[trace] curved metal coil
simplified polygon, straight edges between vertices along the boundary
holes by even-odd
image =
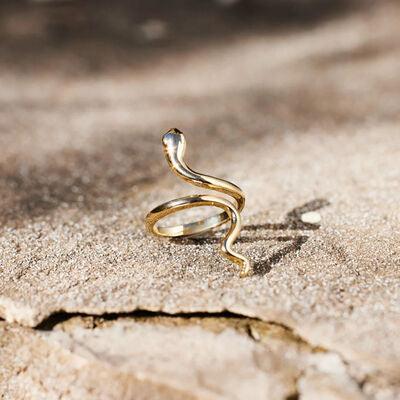
[[[240,212],[244,209],[245,198],[241,188],[225,180],[196,172],[187,166],[184,160],[186,141],[183,133],[176,129],[172,129],[163,135],[162,141],[165,155],[170,168],[179,177],[190,184],[207,189],[217,191],[229,196],[233,199],[231,201],[221,196],[209,195],[191,195],[172,200],[162,204],[150,211],[146,217],[146,225],[148,230],[157,236],[168,237],[182,237],[195,236],[209,231],[229,221],[230,226],[221,243],[221,252],[229,260],[240,266],[240,276],[247,276],[251,270],[250,261],[244,256],[234,251],[232,247],[241,230],[241,217]],[[182,210],[201,206],[212,206],[222,209],[220,213],[197,221],[185,224],[172,226],[158,226],[158,221],[167,216]]]

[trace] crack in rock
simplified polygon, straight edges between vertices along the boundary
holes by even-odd
[[[172,315],[156,312],[139,311],[135,313],[94,315],[59,313],[51,316],[34,329],[20,327],[4,322],[2,328],[4,332],[22,330],[20,339],[22,343],[33,335],[46,349],[46,353],[67,354],[81,365],[92,364],[103,370],[124,371],[132,381],[141,380],[153,388],[159,386],[177,393],[186,393],[198,398],[236,398],[229,388],[236,385],[228,377],[227,363],[238,373],[245,373],[242,384],[236,387],[237,393],[252,393],[255,399],[261,394],[273,394],[278,399],[315,398],[320,393],[340,399],[361,399],[369,397],[363,391],[363,381],[357,381],[349,372],[350,364],[334,351],[311,344],[298,335],[288,326],[272,321],[265,321],[232,313],[196,313]],[[26,378],[31,372],[28,366],[22,366],[8,378],[11,383],[22,375]],[[214,363],[226,372],[224,376],[218,374],[212,367]],[[254,369],[255,381],[251,381],[244,371]],[[43,390],[48,390],[49,383],[41,376]],[[38,362],[37,355],[33,352],[29,362]],[[13,368],[13,360],[8,358],[8,370]],[[123,385],[120,378],[116,377],[116,383]],[[173,367],[174,363],[182,364],[181,368]],[[186,372],[191,369],[195,372],[193,376]],[[27,351],[28,344],[24,343],[22,347]],[[186,379],[190,385],[181,384]],[[47,369],[41,366],[42,374]],[[275,390],[271,390],[272,380]],[[76,370],[74,374],[82,373]],[[58,376],[54,379],[63,379]]]

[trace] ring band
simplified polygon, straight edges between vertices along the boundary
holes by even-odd
[[[172,200],[162,204],[150,211],[147,215],[145,220],[147,229],[156,236],[169,237],[186,237],[198,235],[209,231],[229,221],[231,225],[221,243],[221,252],[229,260],[239,265],[242,277],[248,275],[251,269],[249,260],[244,256],[234,251],[232,245],[240,233],[241,225],[241,217],[240,213],[243,209],[245,204],[245,198],[241,188],[227,181],[207,175],[200,174],[190,169],[183,160],[186,146],[185,136],[177,129],[172,129],[163,135],[162,141],[166,158],[170,168],[176,175],[192,185],[220,192],[231,197],[232,199],[211,195],[191,195]],[[173,226],[158,226],[158,221],[167,216],[182,210],[200,206],[212,206],[222,209],[221,213],[190,223]]]

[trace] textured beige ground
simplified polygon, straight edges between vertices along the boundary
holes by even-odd
[[[75,37],[65,26],[55,30],[52,17],[65,12],[81,31],[85,25],[68,7],[50,11],[44,6],[1,13],[0,33],[6,45],[0,50],[0,315],[6,320],[1,327],[6,345],[1,389],[11,398],[22,398],[30,379],[36,379],[30,369],[21,376],[13,348],[22,348],[24,363],[40,364],[39,375],[63,365],[76,383],[67,385],[61,373],[41,388],[45,394],[52,384],[69,398],[83,398],[78,394],[63,392],[56,380],[88,396],[95,378],[92,367],[115,383],[115,390],[98,388],[104,398],[131,398],[140,386],[170,396],[184,396],[189,387],[194,397],[232,398],[253,388],[252,396],[284,398],[300,390],[304,398],[321,398],[324,391],[349,390],[356,396],[393,399],[400,395],[400,280],[400,74],[400,8],[397,2],[382,2],[350,10],[338,8],[337,13],[298,24],[266,27],[256,18],[252,29],[239,24],[235,31],[235,16],[224,17],[212,8],[193,29],[211,27],[202,40],[195,40],[189,23],[177,29],[170,21],[163,25],[138,21],[130,37],[121,23],[113,41],[89,34]],[[244,229],[236,247],[255,262],[254,276],[240,280],[237,269],[218,255],[218,239],[161,241],[148,236],[143,227],[144,213],[161,202],[193,191],[169,172],[161,151],[160,134],[174,125],[187,133],[189,164],[196,170],[232,180],[244,189],[248,200],[244,214]],[[7,324],[12,322],[33,328],[57,312],[95,314],[130,312],[137,310],[172,313],[231,313],[281,324],[307,342],[310,348],[321,347],[329,357],[336,355],[332,372],[299,361],[295,372],[283,367],[284,379],[274,390],[275,368],[255,366],[251,354],[260,351],[254,341],[232,330],[228,323],[217,335],[195,326],[164,328],[156,321],[144,324],[120,319],[95,331],[76,327],[67,333],[38,331]],[[237,390],[220,376],[207,367],[214,364],[226,371],[237,346],[237,361],[258,383],[253,386],[246,380]],[[315,210],[322,216],[319,226],[301,223],[301,214]],[[192,358],[179,357],[172,373],[175,348],[195,348]],[[210,376],[212,387],[189,374],[190,365]],[[75,342],[85,342],[94,358],[82,354]],[[14,394],[4,387],[15,379],[22,379]],[[129,348],[129,361],[119,360],[125,348]],[[117,363],[109,361],[107,351],[116,352]],[[216,361],[201,353],[204,344],[208,355],[216,353]],[[285,353],[278,352],[278,362],[285,364]],[[59,36],[55,44],[49,39],[54,30]],[[50,369],[39,361],[51,357]],[[129,345],[137,340],[144,351]],[[161,347],[168,336],[172,347]],[[154,40],[154,30],[166,38]],[[138,383],[142,378],[155,384]],[[40,391],[31,398],[43,398]]]

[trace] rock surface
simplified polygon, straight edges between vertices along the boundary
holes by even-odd
[[[232,29],[235,19],[211,9],[195,27],[223,18],[222,31],[211,30],[203,41],[195,41],[184,23],[175,34],[172,21],[138,21],[133,33],[114,32],[121,47],[86,32],[79,18],[71,19],[84,34],[81,39],[62,29],[56,46],[52,41],[54,11],[71,14],[73,8],[10,8],[0,18],[0,35],[5,45],[0,51],[0,254],[0,314],[2,321],[1,389],[6,398],[24,398],[32,386],[31,398],[141,398],[189,398],[262,398],[345,398],[396,399],[400,389],[400,250],[400,87],[399,4],[385,1],[378,5],[346,10],[322,20],[292,25]],[[218,236],[186,241],[163,241],[150,237],[144,230],[143,217],[152,207],[172,198],[198,192],[172,175],[163,159],[160,134],[174,125],[187,133],[189,165],[199,171],[228,179],[242,187],[247,197],[243,231],[235,247],[254,261],[254,276],[240,280],[237,269],[218,254]],[[132,314],[118,317],[104,325],[86,328],[84,318],[76,317],[76,324],[46,331],[42,327],[52,315],[60,312],[98,315],[130,313],[140,310],[162,313],[206,313],[198,320],[166,325],[164,320],[137,321]],[[232,320],[249,316],[248,325],[274,323],[302,339],[307,350],[297,349],[296,339],[280,339],[276,349],[271,338],[258,340],[232,324]],[[220,322],[217,332],[206,325],[207,313],[219,313],[230,312],[231,318]],[[316,224],[303,222],[302,215],[318,211],[321,221]],[[181,42],[174,36],[188,30]],[[242,381],[229,373],[243,374]],[[27,58],[17,58],[23,49]]]
[[[162,398],[172,398],[241,399],[250,397],[256,399],[272,398],[277,399],[295,398],[299,394],[300,386],[305,398],[314,398],[314,393],[329,393],[331,399],[362,399],[363,395],[356,380],[351,376],[346,365],[338,355],[321,349],[312,348],[283,327],[249,319],[204,317],[180,318],[172,317],[122,318],[105,321],[99,318],[77,317],[59,324],[50,331],[33,332],[23,328],[1,326],[3,340],[2,351],[11,358],[10,354],[19,361],[13,364],[13,370],[5,369],[4,375],[8,374],[8,396],[33,395],[37,397],[58,398],[66,394],[74,398],[92,398],[96,396],[107,398],[151,398],[156,395]]]

